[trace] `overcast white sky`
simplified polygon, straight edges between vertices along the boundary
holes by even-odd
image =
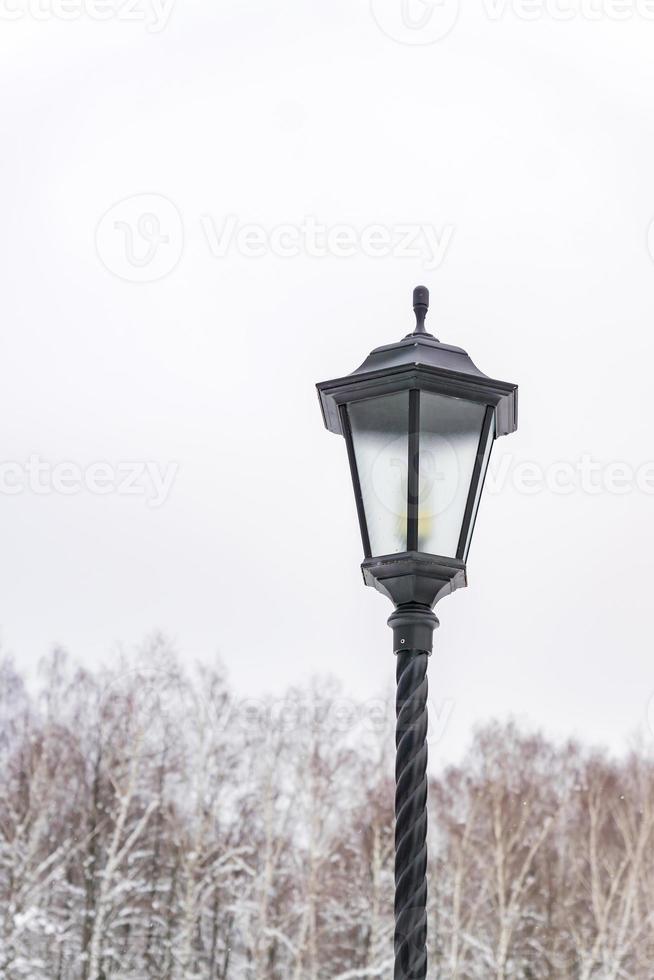
[[[520,429],[495,445],[493,482],[483,501],[469,563],[470,587],[438,605],[441,628],[430,670],[432,698],[454,707],[436,756],[456,757],[477,720],[513,714],[558,736],[570,733],[618,748],[645,722],[653,687],[654,471],[652,392],[654,269],[647,236],[654,213],[654,14],[642,3],[564,0],[541,9],[489,0],[428,5],[417,0],[333,0],[321,4],[262,0],[181,0],[163,9],[152,1],[0,0],[2,328],[0,332],[0,621],[3,646],[30,668],[57,642],[86,664],[103,662],[160,628],[188,660],[222,657],[242,695],[281,690],[316,673],[334,673],[350,695],[368,698],[388,689],[394,671],[386,600],[360,582],[361,551],[344,444],[323,429],[313,383],[354,370],[372,347],[401,338],[411,328],[411,289],[424,281],[433,292],[429,326],[442,340],[465,347],[485,373],[520,384]],[[151,466],[125,494],[128,462]],[[586,461],[592,477],[551,466]],[[550,485],[536,481],[523,463],[537,463]],[[629,463],[634,479],[612,467]]]

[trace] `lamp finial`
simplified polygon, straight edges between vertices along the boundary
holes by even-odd
[[[416,323],[415,334],[422,334],[426,333],[425,326],[425,320],[429,307],[429,291],[427,287],[423,286],[417,286],[413,292],[413,308],[416,315]]]

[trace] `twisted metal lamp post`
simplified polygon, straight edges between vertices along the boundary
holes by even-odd
[[[377,348],[353,374],[317,385],[326,428],[345,437],[365,557],[362,567],[364,582],[390,598],[396,607],[390,618],[397,664],[395,931],[395,980],[425,980],[427,973],[427,666],[438,621],[432,610],[441,597],[467,585],[466,564],[493,441],[517,428],[517,386],[491,379],[478,370],[464,350],[438,342],[425,328],[430,292],[421,285],[414,290],[415,330],[397,343]]]

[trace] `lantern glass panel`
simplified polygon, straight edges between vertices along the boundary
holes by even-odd
[[[483,442],[479,448],[479,464],[476,484],[471,490],[471,494],[467,524],[464,528],[464,535],[461,542],[461,552],[460,556],[465,562],[467,560],[479,505],[495,436],[495,422],[493,414],[489,425],[484,427]]]
[[[486,408],[483,404],[443,395],[422,391],[420,398],[419,492],[418,551],[452,558],[456,557],[478,452]]]
[[[404,391],[354,402],[347,406],[358,476],[372,556],[401,553],[407,550],[407,495],[409,410],[409,391]]]

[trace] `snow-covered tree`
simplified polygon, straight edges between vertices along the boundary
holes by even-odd
[[[393,973],[393,743],[389,731],[362,732],[363,708],[344,700],[336,683],[324,680],[280,698],[243,702],[233,695],[221,667],[184,670],[166,641],[156,637],[139,656],[95,672],[78,669],[58,650],[42,667],[39,690],[30,689],[8,658],[0,662],[0,980],[382,980]],[[557,747],[510,724],[481,729],[462,763],[431,779],[429,901],[431,980],[645,980],[654,961],[654,763],[642,747],[619,762],[573,744]]]

